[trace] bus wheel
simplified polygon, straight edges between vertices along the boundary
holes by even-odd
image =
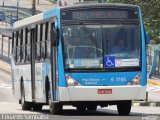
[[[22,110],[31,110],[31,103],[30,102],[26,102],[25,99],[25,95],[24,84],[22,82],[21,87],[21,102]]]
[[[62,112],[62,105],[59,103],[52,103],[49,105],[50,111],[50,113],[54,115],[59,114]]]
[[[48,94],[48,99],[49,105],[50,113],[54,115],[59,114],[62,112],[62,106],[63,108],[62,104],[58,103],[56,103],[52,102],[51,97],[50,91]]]
[[[87,110],[91,110],[95,111],[97,108],[97,106],[89,106],[88,105]]]
[[[130,100],[128,101],[122,101],[117,104],[117,107],[119,115],[129,115],[131,110],[132,101]]]
[[[86,107],[84,106],[76,106],[77,110],[80,111],[85,111],[86,109]]]
[[[33,110],[36,111],[41,111],[43,106],[40,104],[33,104]]]

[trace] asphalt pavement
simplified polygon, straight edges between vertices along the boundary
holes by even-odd
[[[102,120],[146,120],[160,120],[160,107],[156,107],[132,106],[131,115],[129,116],[120,116],[118,115],[116,106],[111,106],[103,108],[98,107],[97,111],[85,111],[81,112],[76,110],[74,107],[68,106],[64,106],[64,110],[61,115],[50,115],[48,106],[44,106],[42,111],[36,111],[38,112],[32,111],[22,111],[21,109],[21,105],[18,104],[18,100],[15,99],[12,92],[10,73],[2,70],[4,69],[0,69],[0,120],[2,117],[2,115],[15,114],[21,115],[23,117],[26,115],[30,116],[30,114],[39,116],[42,115],[48,119],[59,120]],[[8,64],[4,64],[3,68],[5,68],[6,70],[9,69],[9,68],[6,69],[7,65]],[[3,120],[4,118],[6,116],[3,116]]]
[[[6,114],[7,115],[13,113],[13,114],[17,114],[22,115],[22,119],[25,115],[32,115],[30,114],[37,115],[44,115],[47,119],[60,120],[110,120],[160,120],[160,107],[144,106],[132,106],[131,115],[129,116],[120,116],[118,115],[116,106],[111,106],[103,108],[98,107],[97,111],[85,111],[81,112],[76,110],[74,107],[68,106],[64,106],[64,110],[62,114],[60,115],[50,115],[48,106],[44,106],[42,111],[34,112],[36,111],[22,111],[21,107],[22,106],[18,104],[18,100],[14,98],[12,91],[11,79],[10,66],[5,63],[0,61],[0,119],[4,119]],[[160,102],[160,90],[158,85],[154,86],[150,83],[147,88],[149,92],[149,100],[152,101]],[[47,9],[50,9],[56,6],[56,5],[51,4],[49,1],[45,0],[39,0],[40,2],[38,5],[36,2],[36,8],[39,10],[43,11]],[[33,0],[19,0],[19,5],[20,7],[31,8],[31,1]],[[6,6],[7,5],[11,5],[16,6],[17,2],[17,0],[4,0]],[[0,0],[0,4],[1,4],[3,0]],[[6,44],[5,49],[7,45],[8,44]]]

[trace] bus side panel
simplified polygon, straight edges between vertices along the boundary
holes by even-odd
[[[40,102],[45,103],[46,101],[46,92],[45,88],[47,87],[45,87],[46,81],[46,77],[50,78],[49,74],[50,72],[50,64],[46,62],[42,63],[36,63],[35,68],[35,76],[36,84],[35,82],[36,86],[36,102]]]
[[[15,85],[15,94],[18,99],[21,99],[21,85],[20,87],[21,83],[21,80],[23,80],[24,87],[25,93],[25,100],[28,101],[32,101],[31,85],[31,68],[29,64],[27,65],[16,65],[15,68],[15,82],[16,80]]]
[[[44,63],[35,63],[35,94],[36,102],[40,102],[44,101],[44,97],[43,93],[44,89],[44,84],[43,86],[44,81],[42,75],[43,77],[42,72],[42,64]]]
[[[143,20],[142,17],[141,9],[139,7],[139,13],[140,19],[141,29],[142,43],[142,79],[141,84],[142,86],[146,86],[147,82],[147,69],[146,54],[146,46],[144,34]]]
[[[67,87],[64,71],[63,59],[62,48],[62,41],[60,40],[62,40],[61,36],[63,35],[59,35],[59,41],[58,52],[57,61],[58,67],[57,65],[58,69],[57,67],[58,71],[57,70],[58,75],[58,86],[61,87],[65,87],[65,88]],[[57,9],[54,9],[44,12],[44,18],[46,19],[50,18],[54,16],[57,16],[58,19],[57,20],[58,25],[57,23],[59,30],[61,29],[60,17],[61,19],[60,14],[60,8],[55,8]],[[56,96],[58,95],[60,94],[58,90],[57,94],[58,93]],[[59,96],[58,96],[58,100],[59,100]],[[62,33],[60,32],[59,32],[60,34]],[[53,74],[52,72],[51,74]]]
[[[25,93],[25,100],[28,101],[32,101],[32,97],[31,86],[31,65],[29,64],[25,64],[27,65],[21,65],[20,68],[20,72],[21,76],[18,76],[21,78],[22,76],[24,85]]]
[[[20,72],[20,66],[19,65],[15,65],[15,87],[16,95],[19,99],[21,97],[20,94],[21,96],[20,92],[21,94],[20,89],[20,77],[21,79],[20,75],[21,77]]]
[[[62,44],[62,35],[58,35],[60,36],[59,39],[58,54],[58,73],[59,83],[59,87],[67,87],[65,76],[64,67],[64,60],[63,62],[64,59],[63,58],[62,47],[63,49]],[[58,24],[59,30],[61,28],[60,17],[60,12],[58,15],[59,20],[58,18]]]

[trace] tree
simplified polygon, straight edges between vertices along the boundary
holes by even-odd
[[[151,38],[153,41],[153,42],[157,44],[160,43],[160,0],[109,0],[110,3],[121,3],[134,4],[139,5],[142,9],[143,18],[146,30],[150,33]]]

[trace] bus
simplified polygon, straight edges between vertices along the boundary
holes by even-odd
[[[80,111],[91,110],[95,110],[99,107],[106,107],[109,105],[117,105],[117,110],[120,115],[129,115],[131,110],[132,100],[145,100],[146,96],[147,68],[146,70],[146,45],[149,41],[149,36],[144,27],[141,10],[139,6],[135,5],[119,4],[91,4],[57,7],[34,16],[15,22],[13,29],[12,51],[11,66],[13,86],[13,92],[21,105],[23,110],[41,110],[43,105],[49,105],[50,112],[53,114],[61,114],[64,105],[71,105]],[[117,47],[116,46],[121,39],[120,46],[124,46],[124,49],[117,49],[121,47]],[[117,50],[112,50],[115,46]]]

